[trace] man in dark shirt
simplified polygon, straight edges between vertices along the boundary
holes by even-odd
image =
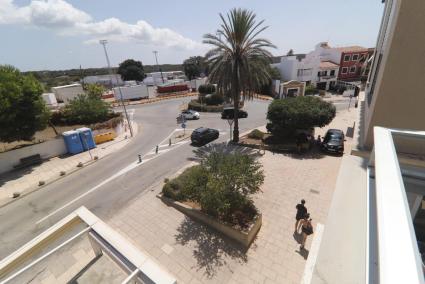
[[[307,213],[307,209],[304,204],[305,204],[305,200],[303,199],[302,198],[301,203],[297,204],[296,207],[297,211],[296,216],[295,231],[293,232],[297,233],[297,229],[300,221],[301,220],[305,217]]]

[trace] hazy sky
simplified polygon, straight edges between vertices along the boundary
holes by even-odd
[[[24,1],[0,0],[0,64],[11,64],[23,70],[65,69],[72,68],[104,67],[106,62],[102,48],[98,43],[99,39],[109,39],[108,50],[112,65],[116,65],[125,59],[130,58],[140,60],[145,64],[153,64],[155,59],[152,51],[157,49],[160,63],[180,63],[189,56],[203,55],[208,48],[202,44],[202,36],[206,33],[214,33],[219,27],[219,13],[225,13],[234,6],[250,9],[256,13],[259,20],[264,19],[269,28],[262,35],[272,41],[278,48],[271,52],[276,55],[284,54],[291,48],[297,53],[309,52],[318,42],[328,41],[331,46],[358,45],[372,48],[375,44],[384,6],[380,0],[248,0],[183,0],[179,1],[163,0],[159,1],[129,0],[40,0]]]

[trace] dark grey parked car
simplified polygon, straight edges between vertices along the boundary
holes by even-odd
[[[219,136],[219,131],[215,129],[201,127],[194,130],[191,135],[191,140],[192,144],[199,145],[203,145],[208,143],[218,138]]]
[[[329,129],[324,137],[322,144],[322,149],[327,152],[343,154],[344,150],[344,143],[345,139],[343,131],[342,131],[338,129]]]

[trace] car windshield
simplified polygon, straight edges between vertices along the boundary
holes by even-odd
[[[333,141],[341,141],[342,139],[342,135],[335,133],[328,133],[325,137],[324,141],[326,142]]]

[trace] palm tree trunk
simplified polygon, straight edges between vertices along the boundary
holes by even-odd
[[[238,121],[239,103],[239,94],[237,94],[234,98],[234,121],[233,138],[233,142],[238,143],[239,141],[239,128]]]
[[[234,93],[233,93],[234,113],[234,121],[233,138],[233,142],[238,144],[239,140],[239,130],[238,119],[239,107],[240,93],[238,71],[238,64],[236,64],[235,63],[233,73],[234,71],[233,78],[233,89]]]

